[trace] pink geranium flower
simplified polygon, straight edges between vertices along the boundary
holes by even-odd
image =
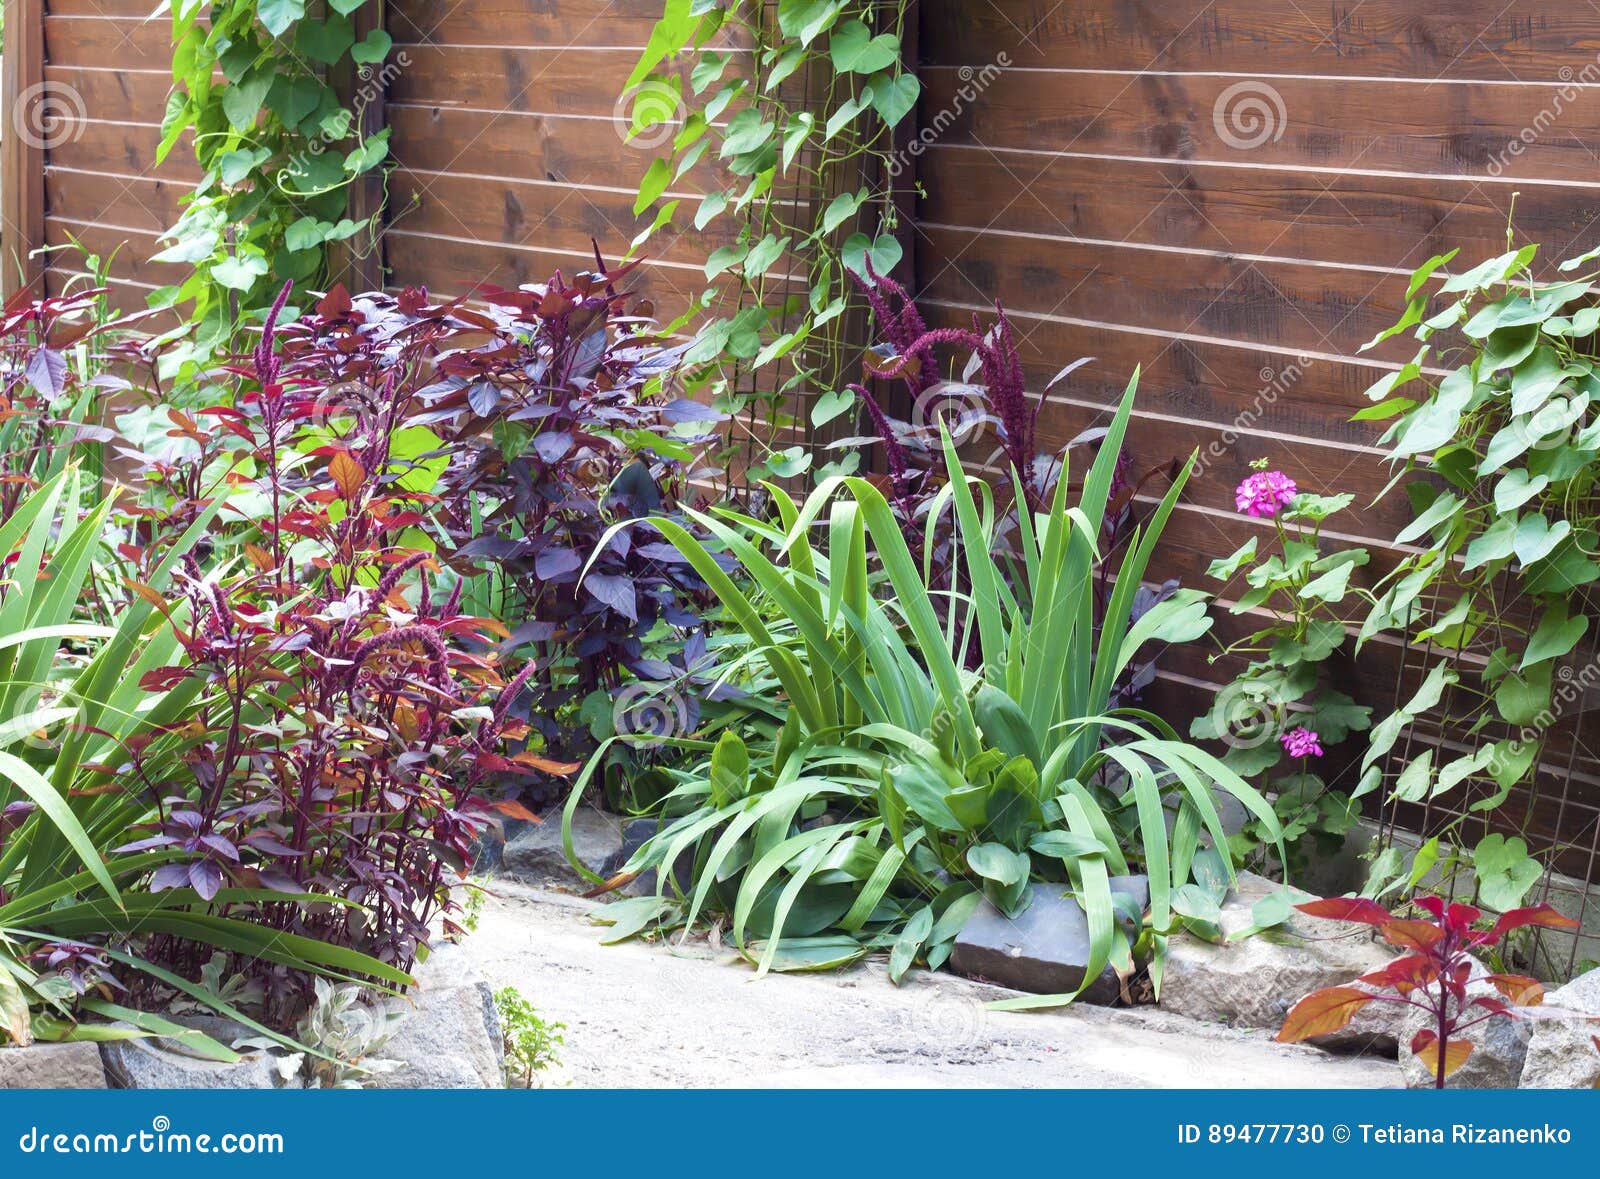
[[[1236,489],[1236,505],[1238,510],[1252,517],[1274,518],[1281,509],[1292,502],[1298,491],[1296,483],[1280,471],[1275,470],[1256,473],[1245,479]]]
[[[1324,752],[1320,744],[1319,734],[1304,727],[1296,727],[1286,732],[1280,737],[1280,741],[1287,753],[1293,758],[1303,758],[1308,756],[1321,757]]]

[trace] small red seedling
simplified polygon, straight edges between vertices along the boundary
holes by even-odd
[[[1472,905],[1448,904],[1438,897],[1420,897],[1415,902],[1432,920],[1399,918],[1372,900],[1334,897],[1296,906],[1309,916],[1372,925],[1386,942],[1409,953],[1345,986],[1329,987],[1306,996],[1290,1011],[1276,1039],[1287,1044],[1325,1035],[1347,1026],[1359,1010],[1372,1002],[1402,1002],[1428,1013],[1433,1023],[1413,1036],[1410,1046],[1442,1090],[1448,1077],[1465,1063],[1475,1046],[1461,1034],[1493,1018],[1587,1018],[1580,1012],[1559,1012],[1541,1006],[1545,994],[1539,981],[1519,975],[1487,973],[1470,952],[1476,948],[1494,945],[1513,930],[1527,926],[1574,930],[1579,924],[1546,904],[1504,912],[1487,931],[1474,928],[1483,913]],[[1467,996],[1470,983],[1487,982],[1500,996]]]

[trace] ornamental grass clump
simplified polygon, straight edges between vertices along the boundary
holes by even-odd
[[[966,590],[949,595],[927,583],[888,498],[868,479],[830,478],[801,503],[770,487],[777,519],[760,520],[731,509],[690,515],[744,575],[735,581],[687,528],[665,521],[660,526],[716,593],[737,632],[722,648],[725,672],[742,676],[759,717],[707,744],[683,742],[704,760],[673,771],[675,787],[659,808],[662,830],[608,884],[657,868],[657,893],[608,907],[616,939],[662,925],[690,924],[710,909],[730,914],[733,941],[761,969],[816,969],[888,947],[895,981],[915,962],[943,965],[966,919],[985,901],[1014,916],[1027,906],[1031,881],[1055,883],[1077,895],[1087,914],[1092,950],[1086,981],[1110,964],[1132,974],[1136,939],[1159,963],[1167,934],[1176,927],[1174,894],[1191,880],[1202,839],[1225,843],[1214,792],[1232,794],[1269,830],[1277,821],[1263,798],[1211,755],[1186,742],[1157,715],[1118,705],[1117,683],[1146,645],[1188,641],[1210,627],[1200,594],[1180,591],[1134,619],[1135,594],[1184,485],[1180,476],[1145,527],[1134,531],[1102,610],[1096,594],[1101,529],[1138,377],[1130,384],[1074,503],[1066,477],[1056,480],[1046,510],[1016,517],[1021,552],[1013,562],[998,551],[995,493],[966,471],[948,433],[942,451],[954,523],[951,543]],[[1120,911],[1109,880],[1142,868],[1150,877],[1149,915]],[[692,863],[692,884],[678,896],[671,867]],[[574,787],[566,811],[571,859],[570,822],[593,768]],[[1067,1001],[1060,995],[1024,1000],[1033,1006]]]

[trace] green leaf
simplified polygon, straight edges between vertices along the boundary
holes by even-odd
[[[969,849],[966,856],[968,866],[980,876],[994,881],[1004,887],[1010,887],[1027,880],[1031,866],[1028,856],[1023,853],[1015,852],[1001,844],[992,842],[978,844]]]
[[[119,893],[104,865],[94,842],[69,804],[48,780],[32,767],[14,755],[0,750],[0,779],[7,780],[18,790],[29,798],[39,810],[55,827],[107,895],[120,904]]]
[[[1571,530],[1571,526],[1564,518],[1552,525],[1541,515],[1523,516],[1518,523],[1513,543],[1513,549],[1521,565],[1525,568],[1546,557]]]
[[[304,20],[296,27],[295,44],[298,50],[316,61],[329,66],[337,64],[351,48],[354,43],[354,32],[352,24],[348,18],[336,15],[324,21]]]
[[[1521,660],[1520,669],[1525,670],[1534,664],[1559,658],[1569,653],[1587,631],[1588,618],[1581,614],[1569,618],[1565,604],[1557,603],[1547,608],[1530,640]]]
[[[866,257],[870,253],[874,270],[881,275],[888,275],[901,260],[903,252],[900,242],[893,235],[881,234],[875,240],[862,233],[851,234],[841,247],[841,263],[848,269],[860,274],[866,274]]]
[[[1528,725],[1536,723],[1540,715],[1549,705],[1551,698],[1552,663],[1534,664],[1525,674],[1509,674],[1501,682],[1494,694],[1495,705],[1501,716],[1508,723],[1514,725]]]
[[[256,10],[258,18],[269,33],[276,37],[281,35],[292,25],[303,18],[305,14],[305,0],[257,0]]]
[[[754,278],[765,274],[783,255],[792,239],[787,235],[780,238],[768,234],[751,247],[743,262],[743,272],[746,278]]]
[[[851,19],[837,26],[830,37],[829,51],[836,73],[875,73],[896,63],[900,58],[900,43],[893,34],[885,33],[874,36],[862,21]]]
[[[1431,781],[1433,750],[1427,749],[1408,763],[1397,777],[1392,793],[1394,799],[1405,802],[1418,802],[1427,797]]]
[[[890,981],[898,985],[902,977],[914,962],[933,929],[934,917],[932,906],[923,906],[911,917],[891,951],[888,967]]]
[[[1545,489],[1551,483],[1547,475],[1530,476],[1526,469],[1514,468],[1506,473],[1495,487],[1494,496],[1496,510],[1502,515],[1511,513]]]
[[[857,398],[852,390],[827,391],[817,397],[813,403],[811,414],[811,421],[814,426],[821,426],[853,408]]]
[[[846,0],[780,0],[778,16],[780,30],[786,36],[798,40],[802,46],[806,46],[820,34],[830,28],[846,5]]]
[[[663,15],[653,27],[644,50],[630,75],[622,87],[624,93],[631,90],[650,75],[663,60],[685,48],[699,19],[692,11],[691,0],[665,0]]]
[[[254,127],[273,80],[273,75],[267,70],[247,78],[242,82],[225,87],[222,92],[221,109],[231,128],[245,132]]]
[[[719,191],[707,195],[703,197],[696,211],[694,219],[694,225],[697,230],[703,229],[708,223],[725,210],[728,204],[727,194]]]
[[[868,193],[864,189],[853,193],[841,193],[832,200],[824,211],[821,224],[823,234],[830,234],[853,215],[866,198]]]
[[[236,290],[249,291],[258,279],[268,273],[268,265],[265,259],[255,255],[246,255],[242,257],[232,257],[224,259],[216,264],[211,271],[212,278],[225,287]]]
[[[920,92],[920,84],[916,76],[910,73],[902,73],[895,77],[881,76],[874,78],[870,84],[871,90],[870,105],[880,115],[887,126],[894,127],[914,108]]]
[[[326,240],[330,226],[316,217],[309,216],[301,218],[289,226],[285,233],[285,247],[292,252],[313,249],[319,246]]]
[[[634,205],[634,215],[640,215],[656,200],[664,193],[671,179],[672,171],[670,161],[663,157],[657,157],[649,166],[644,176],[639,183],[639,189]]]
[[[1462,504],[1461,500],[1453,494],[1442,492],[1435,498],[1426,511],[1397,535],[1396,544],[1408,544],[1426,535],[1432,534],[1443,524],[1454,519]]]
[[[1543,874],[1543,868],[1528,852],[1526,843],[1519,837],[1507,837],[1497,833],[1486,836],[1473,851],[1473,866],[1477,879],[1479,896],[1487,907],[1502,913],[1517,908]]]
[[[350,56],[355,63],[363,65],[371,65],[381,63],[392,49],[393,43],[392,35],[381,29],[372,29],[364,40],[351,47]]]
[[[1219,580],[1226,580],[1234,576],[1242,566],[1255,562],[1257,555],[1257,537],[1252,537],[1228,558],[1219,558],[1212,561],[1207,570],[1207,576]]]

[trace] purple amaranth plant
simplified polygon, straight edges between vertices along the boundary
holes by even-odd
[[[1016,348],[1014,331],[1001,303],[996,300],[996,323],[986,333],[975,313],[972,328],[928,329],[903,286],[876,273],[868,263],[868,278],[852,273],[872,308],[886,342],[873,350],[867,361],[868,372],[878,378],[903,381],[912,400],[916,417],[922,415],[926,399],[939,382],[938,349],[952,346],[970,351],[982,378],[975,391],[980,391],[988,409],[984,416],[996,423],[1007,462],[1018,474],[1025,492],[1035,508],[1043,505],[1042,477],[1035,449],[1036,419],[1043,400],[1035,404],[1027,395],[1025,374]],[[926,434],[918,440],[936,461],[940,444],[935,423],[913,422],[908,434]],[[896,431],[869,406],[868,413],[885,445],[898,440]]]

